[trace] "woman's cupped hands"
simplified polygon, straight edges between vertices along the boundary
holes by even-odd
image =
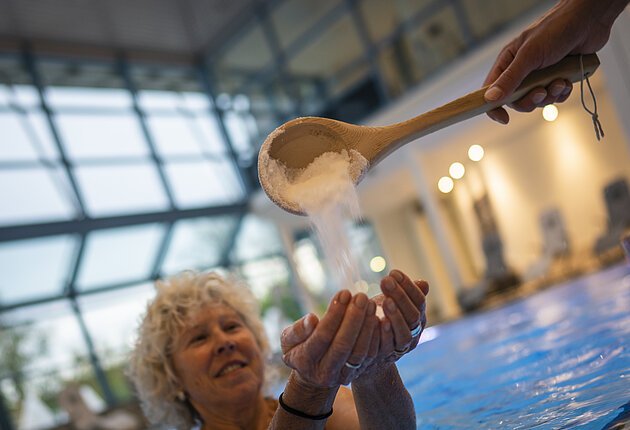
[[[353,295],[347,290],[339,291],[332,299],[325,313],[321,319],[311,312],[285,329],[280,337],[284,364],[295,370],[302,383],[312,386],[326,388],[346,385],[359,378],[367,378],[377,375],[380,369],[393,363],[416,347],[426,323],[425,300],[429,287],[426,281],[413,281],[401,271],[393,270],[381,280],[381,294],[370,299],[363,292]]]

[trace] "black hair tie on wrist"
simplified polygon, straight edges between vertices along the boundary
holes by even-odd
[[[283,400],[283,393],[281,393],[279,397],[279,403],[282,408],[287,412],[291,414],[305,419],[314,420],[323,420],[328,418],[333,414],[333,409],[326,413],[319,415],[310,415],[303,412],[295,409],[285,404]]]

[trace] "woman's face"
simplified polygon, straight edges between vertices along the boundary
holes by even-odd
[[[264,366],[262,352],[252,332],[244,323],[240,316],[229,306],[221,304],[211,304],[203,307],[191,317],[188,325],[182,330],[175,343],[173,358],[174,368],[190,400],[195,408],[223,408],[240,400],[251,401],[251,396],[259,396],[264,377]]]

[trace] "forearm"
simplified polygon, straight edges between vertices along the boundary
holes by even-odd
[[[311,386],[301,381],[298,374],[294,371],[292,371],[283,394],[283,400],[289,406],[306,414],[314,416],[326,414],[331,411],[339,387],[329,388],[319,388]],[[274,429],[291,430],[309,430],[324,429],[327,419],[313,420],[300,417],[286,411],[279,405],[269,427],[270,430]]]
[[[584,10],[591,19],[595,19],[602,25],[608,28],[611,27],[616,19],[630,2],[630,0],[561,0],[560,4],[564,3],[566,5],[575,10]]]
[[[412,398],[406,389],[398,372],[396,365],[392,363],[381,369],[376,375],[360,377],[352,383],[352,390],[360,424],[362,430],[377,429],[416,429],[415,412]]]

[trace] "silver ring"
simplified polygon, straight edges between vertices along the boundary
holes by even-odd
[[[405,354],[409,351],[409,345],[402,350],[394,349],[394,353],[397,355],[401,356]]]
[[[411,330],[411,337],[414,338],[418,336],[422,330],[422,325],[420,322],[415,328]]]
[[[357,364],[353,364],[347,361],[343,364],[347,367],[355,370],[360,368],[362,364],[361,363]]]

